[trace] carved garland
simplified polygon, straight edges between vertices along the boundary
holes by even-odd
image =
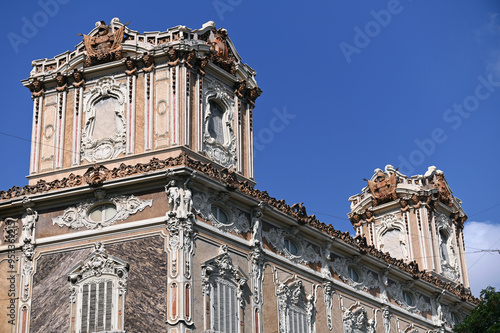
[[[104,198],[100,200],[89,200],[74,207],[70,207],[65,210],[62,216],[60,216],[53,218],[53,224],[57,224],[61,227],[67,227],[77,229],[84,227],[91,229],[106,227],[111,225],[118,221],[126,220],[131,215],[144,210],[147,206],[152,207],[152,200],[141,200],[133,196],[117,196],[115,197]],[[92,220],[89,216],[89,212],[94,208],[107,203],[110,203],[116,206],[116,214],[107,220],[99,221]]]

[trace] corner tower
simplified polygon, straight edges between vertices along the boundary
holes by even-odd
[[[31,90],[34,106],[29,182],[32,186],[41,180],[50,181],[72,175],[82,175],[91,165],[98,164],[111,170],[123,163],[129,165],[150,161],[152,156],[162,159],[179,155],[179,150],[201,162],[213,162],[216,168],[232,170],[245,179],[253,180],[253,144],[252,113],[255,101],[261,92],[255,81],[255,71],[242,62],[225,29],[216,29],[214,22],[208,22],[200,29],[192,30],[184,26],[178,26],[163,32],[148,32],[141,34],[114,18],[108,26],[104,21],[96,22],[96,27],[77,45],[75,51],[68,51],[53,58],[34,61],[30,77],[21,82]]]
[[[408,177],[402,174],[391,166],[387,165],[384,170],[376,169],[373,175],[362,192],[349,198],[351,205],[351,211],[348,215],[358,235],[364,236],[369,244],[384,252],[388,252],[392,257],[408,262],[415,261],[421,269],[433,272],[454,283],[462,283],[469,288],[463,231],[463,225],[467,218],[461,206],[461,201],[453,196],[442,171],[431,165],[425,174]]]

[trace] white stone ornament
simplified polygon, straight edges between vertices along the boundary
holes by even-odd
[[[321,262],[321,257],[314,249],[313,245],[307,241],[301,236],[292,231],[281,228],[271,228],[270,230],[262,232],[263,237],[267,239],[268,241],[277,251],[288,259],[295,263],[305,263],[305,264],[317,262]],[[292,253],[285,247],[285,240],[291,241],[297,245],[297,254]]]
[[[122,84],[117,84],[112,77],[105,77],[98,80],[93,89],[85,93],[84,98],[84,102],[85,126],[82,134],[81,147],[81,158],[92,163],[116,158],[119,154],[125,152],[127,138],[126,133],[125,106],[127,91],[126,85]]]
[[[53,218],[53,224],[57,224],[61,227],[67,227],[75,229],[79,229],[85,227],[88,229],[98,229],[109,226],[115,223],[115,222],[125,220],[131,215],[144,210],[147,206],[152,207],[152,200],[141,200],[132,195],[133,196],[119,196],[107,198],[100,200],[89,200],[76,206],[67,208],[63,214],[64,215]],[[98,221],[92,220],[89,214],[93,209],[106,204],[113,204],[116,208],[116,213],[108,219],[103,219]]]

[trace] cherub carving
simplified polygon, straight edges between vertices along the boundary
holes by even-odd
[[[409,208],[408,200],[401,198],[399,204],[400,202],[401,208],[401,212],[405,212],[409,210],[410,206]]]
[[[194,63],[196,59],[196,52],[194,49],[185,54],[185,63],[188,68],[191,69],[194,67]]]
[[[366,216],[366,222],[368,223],[372,223],[374,220],[375,219],[374,214],[371,210],[366,210],[365,214]]]

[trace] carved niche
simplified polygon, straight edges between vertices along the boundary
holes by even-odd
[[[409,248],[407,242],[405,223],[395,214],[388,214],[383,217],[381,224],[377,226],[377,236],[380,250],[389,253],[393,257],[398,259],[409,260]]]
[[[118,221],[126,220],[131,215],[144,210],[147,206],[152,207],[152,200],[141,200],[133,196],[117,196],[113,197],[103,198],[99,200],[94,199],[81,203],[74,207],[70,207],[65,210],[62,216],[53,218],[53,224],[57,224],[61,227],[67,227],[77,229],[84,227],[88,229],[100,229],[111,225]]]
[[[304,263],[306,264],[316,262],[321,262],[321,257],[315,250],[312,244],[307,241],[301,236],[298,233],[298,229],[294,228],[292,230],[288,230],[281,228],[272,228],[267,231],[263,231],[263,237],[281,254],[293,262],[298,263]],[[296,253],[290,250],[290,243],[293,243],[296,248]]]
[[[234,112],[233,107],[234,103],[227,91],[222,84],[214,81],[209,84],[204,95],[204,113],[203,136],[203,150],[209,158],[227,168],[232,167],[236,162],[236,144],[233,127]]]
[[[238,233],[248,232],[250,229],[250,222],[248,216],[229,201],[229,194],[226,192],[221,192],[217,194],[210,192],[197,192],[193,197],[193,207],[197,215],[198,215],[204,219],[209,221],[220,230],[227,232],[234,232]],[[222,221],[214,215],[215,209],[221,209],[227,215],[227,221]]]
[[[103,161],[115,158],[121,153],[125,152],[127,138],[126,133],[125,106],[126,86],[123,84],[117,84],[113,78],[109,77],[104,77],[97,81],[94,88],[85,93],[85,126],[82,134],[81,157],[91,163]]]
[[[442,273],[445,277],[455,282],[459,279],[460,275],[457,257],[453,240],[453,232],[452,223],[450,219],[445,215],[438,212],[436,216],[436,225],[438,232],[439,255]]]

